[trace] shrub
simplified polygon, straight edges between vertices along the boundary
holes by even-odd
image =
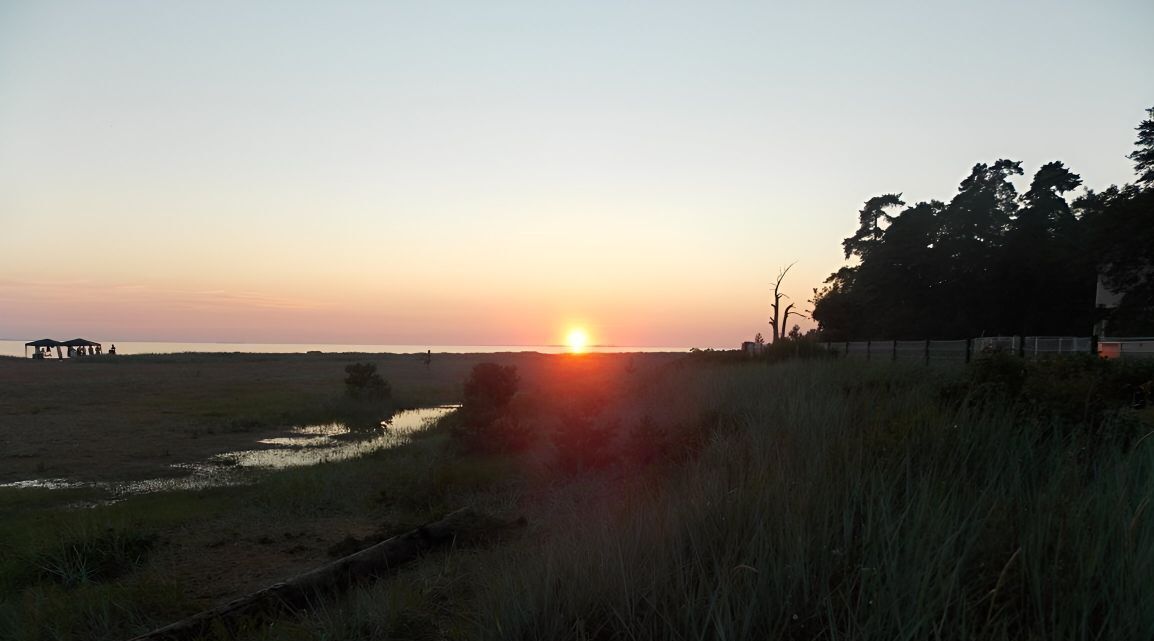
[[[360,400],[378,400],[389,398],[391,394],[391,386],[376,372],[377,366],[371,363],[356,363],[344,367],[347,374],[345,379],[346,391],[350,397]]]
[[[836,353],[827,348],[826,344],[818,341],[814,335],[801,335],[791,332],[792,333],[766,346],[760,355],[761,359],[771,362],[779,362],[792,359],[827,359],[836,357]]]
[[[1004,404],[1010,407],[1021,425],[1036,429],[1035,438],[1048,438],[1054,435],[1074,439],[1087,456],[1091,456],[1107,443],[1130,444],[1140,435],[1143,425],[1131,408],[1141,408],[1145,399],[1144,386],[1154,377],[1154,362],[1108,360],[1089,355],[1060,355],[1030,362],[1007,352],[995,352],[978,358],[968,367],[963,385],[953,396],[963,395],[973,404],[990,407]]]
[[[515,366],[488,362],[475,365],[464,387],[464,402],[459,413],[459,423],[453,430],[454,436],[463,442],[468,449],[497,451],[518,449],[522,443],[526,441],[524,429],[517,420],[507,415],[510,402],[518,391],[519,377]]]
[[[480,410],[504,410],[518,390],[519,378],[515,365],[502,366],[496,363],[488,362],[476,365],[471,372],[470,378],[466,381],[464,391],[465,401],[463,409],[475,411]]]
[[[614,458],[609,446],[618,427],[616,423],[608,424],[598,420],[599,408],[594,404],[586,404],[585,406],[563,413],[558,429],[552,434],[552,440],[557,450],[557,463],[561,470],[567,473],[574,473],[584,469],[599,468],[608,465]]]

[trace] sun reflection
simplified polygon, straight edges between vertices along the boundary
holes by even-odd
[[[585,331],[579,328],[574,328],[568,334],[566,340],[570,352],[575,353],[580,353],[584,352],[588,343],[588,337]]]

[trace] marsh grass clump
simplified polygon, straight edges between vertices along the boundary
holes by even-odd
[[[68,587],[116,579],[129,573],[144,564],[157,541],[156,536],[107,526],[103,531],[64,538],[55,545],[39,553],[34,563],[40,570],[40,578]]]
[[[131,575],[145,565],[161,540],[153,527],[143,527],[121,518],[122,508],[110,505],[105,514],[89,514],[75,509],[57,512],[46,510],[41,514],[8,514],[11,523],[0,529],[0,597],[37,584],[53,584],[68,589],[90,584],[110,583]]]
[[[186,597],[178,587],[149,566],[161,544],[156,528],[172,518],[167,508],[149,513],[148,525],[124,518],[130,509],[118,504],[85,510],[55,511],[9,514],[9,522],[0,523],[0,638],[21,641],[68,639],[119,639],[131,637],[187,610]],[[139,506],[141,516],[156,502],[147,500]]]

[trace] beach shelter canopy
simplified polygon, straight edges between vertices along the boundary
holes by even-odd
[[[77,338],[66,341],[58,341],[46,338],[25,343],[25,354],[27,357],[27,348],[32,347],[38,350],[45,348],[57,348],[58,352],[60,347],[85,347],[100,348],[101,344],[97,342],[81,338]]]
[[[61,343],[53,339],[44,338],[42,339],[32,341],[25,343],[25,356],[27,357],[28,347],[35,347],[38,351],[42,348],[60,347]]]
[[[77,347],[81,346],[88,347],[88,346],[95,347],[101,346],[100,343],[80,338],[75,338],[67,341],[60,342],[59,345]]]

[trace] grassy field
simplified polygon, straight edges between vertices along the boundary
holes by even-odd
[[[967,389],[960,398],[942,398],[957,382],[921,370],[868,370],[812,363],[696,373],[685,386],[713,388],[725,419],[702,453],[660,484],[612,481],[539,519],[552,525],[548,535],[483,559],[475,570],[488,587],[474,605],[478,638],[580,639],[597,638],[690,639],[1099,639],[1154,638],[1154,515],[1147,509],[1154,490],[1154,448],[1140,437],[1154,427],[1148,417],[1122,410],[1096,426],[1062,420],[1005,402],[973,403]]]
[[[507,413],[528,439],[510,451],[471,452],[454,442],[451,420],[402,447],[352,461],[281,472],[252,487],[150,496],[91,510],[62,509],[75,493],[0,492],[0,638],[120,638],[255,588],[462,506],[527,518],[530,526],[515,540],[436,553],[388,578],[238,635],[250,639],[743,639],[1087,639],[1154,638],[1154,515],[1148,507],[1154,488],[1154,419],[1121,399],[1153,372],[1073,361],[1027,367],[1009,358],[952,371],[831,361],[735,362],[708,356],[510,356],[523,380]],[[462,356],[455,389],[472,365]],[[381,367],[400,394],[402,380]]]
[[[412,528],[517,475],[514,464],[499,457],[463,458],[451,446],[447,426],[420,435],[407,445],[354,460],[274,473],[255,486],[134,497],[116,504],[79,509],[70,506],[107,498],[97,489],[56,490],[0,488],[0,638],[119,638],[229,599],[329,561],[363,543]],[[462,384],[474,364],[489,360],[515,365],[522,374],[523,399],[559,398],[590,386],[624,393],[633,380],[679,357],[667,354],[552,356],[530,354],[436,355],[428,368],[413,355],[179,355],[65,363],[0,359],[3,480],[63,477],[81,479],[119,480],[169,473],[169,463],[198,460],[215,453],[254,446],[256,441],[297,424],[338,419],[350,412],[343,388],[344,364],[373,361],[392,386],[394,407],[460,402]]]
[[[0,358],[0,483],[42,478],[109,481],[159,477],[179,473],[170,465],[204,460],[214,454],[250,447],[261,438],[280,435],[293,426],[362,417],[363,407],[344,398],[344,366],[358,362],[372,362],[393,388],[392,406],[400,408],[422,407],[461,401],[461,386],[474,364],[487,360],[517,365],[531,384],[559,385],[551,370],[567,356],[529,353],[509,354],[437,354],[427,367],[418,355],[366,354],[192,354],[105,357],[68,361]],[[670,355],[589,355],[583,355],[581,363],[620,362],[604,368],[607,372],[624,369],[630,361],[644,363],[668,360]],[[379,419],[380,409],[367,420]]]

